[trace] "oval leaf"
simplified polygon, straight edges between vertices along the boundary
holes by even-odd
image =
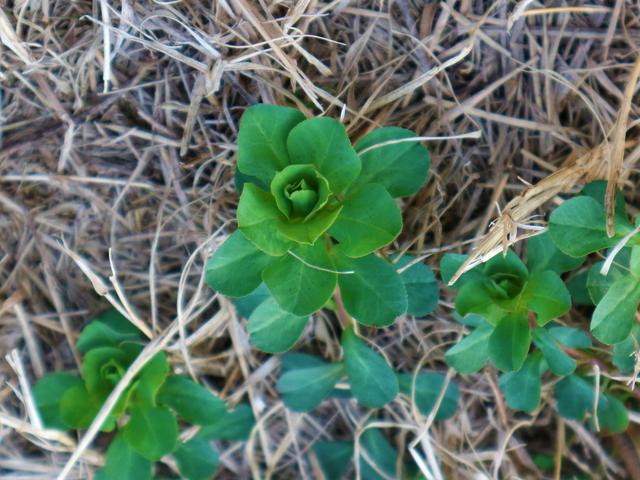
[[[122,430],[122,435],[131,448],[148,460],[157,461],[163,456],[173,451],[177,443],[178,437],[178,426],[175,416],[165,407],[135,407],[130,410],[131,418]]]
[[[526,314],[524,315],[510,315],[503,317],[494,330],[489,339],[489,354],[492,361],[497,368],[503,371],[516,371],[521,368],[527,356],[531,341],[531,330],[529,326]]]
[[[204,480],[212,478],[219,465],[219,457],[217,451],[211,446],[209,442],[201,438],[196,437],[186,442],[181,444],[172,455],[175,458],[182,478],[188,480]]]
[[[640,301],[640,283],[632,275],[615,281],[597,305],[591,320],[591,330],[594,336],[602,342],[609,345],[623,341],[630,333]]]
[[[161,404],[169,407],[189,423],[199,425],[207,425],[213,423],[226,412],[226,406],[225,402],[217,397],[207,389],[188,378],[183,376],[174,375],[168,377],[159,390],[157,400]]]
[[[341,342],[344,352],[344,359],[352,393],[360,403],[371,408],[378,408],[393,400],[397,394],[399,389],[398,380],[392,369],[382,356],[372,350],[364,341],[357,337],[352,327],[344,330],[341,337]]]
[[[269,298],[254,310],[248,321],[248,330],[252,344],[262,351],[269,353],[280,353],[288,350],[295,344],[302,334],[309,318],[306,316],[298,316],[283,310],[274,298]]]
[[[125,440],[122,434],[118,434],[113,440],[108,448],[105,460],[105,465],[102,470],[105,480],[150,480],[152,477],[152,466],[151,462],[135,452]]]

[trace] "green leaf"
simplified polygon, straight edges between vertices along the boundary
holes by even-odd
[[[587,333],[578,328],[559,326],[554,326],[548,329],[549,333],[559,342],[567,347],[584,349],[592,347],[592,342]]]
[[[387,478],[403,478],[398,474],[397,467],[398,453],[389,443],[381,431],[376,428],[368,428],[362,434],[360,438],[360,446],[365,455],[360,455],[359,460],[361,472],[361,478],[364,480],[381,480]],[[381,476],[379,472],[384,473],[385,477]]]
[[[44,425],[48,428],[62,430],[66,430],[68,427],[61,417],[60,407],[61,400],[64,394],[73,387],[80,385],[84,386],[80,377],[67,373],[52,373],[44,376],[37,382],[32,391],[37,408]]]
[[[540,403],[541,393],[541,357],[538,355],[531,355],[526,361],[520,370],[516,372],[511,372],[501,375],[499,382],[500,387],[504,394],[506,401],[510,408],[530,413],[536,409]]]
[[[629,267],[632,275],[639,279],[640,279],[640,245],[636,245],[631,248]]]
[[[302,334],[309,319],[308,316],[298,316],[283,310],[275,299],[270,297],[261,304],[252,314],[248,322],[248,330],[252,344],[257,348],[268,353],[279,353],[289,350],[298,340]]]
[[[290,165],[276,174],[271,184],[270,189],[279,209],[287,219],[293,219],[300,218],[307,220],[326,205],[331,194],[328,182],[312,165]]]
[[[151,480],[152,476],[152,463],[134,451],[125,440],[122,434],[118,434],[113,440],[108,448],[105,460],[105,465],[102,470],[105,480]]]
[[[371,408],[378,408],[393,400],[399,391],[398,380],[392,369],[381,355],[375,352],[362,340],[356,334],[351,326],[342,332],[341,341],[344,352],[344,359],[352,393],[361,404]]]
[[[609,238],[606,231],[605,214],[604,206],[592,197],[580,196],[568,200],[554,210],[549,219],[549,232],[554,242],[563,253],[573,257],[580,257],[616,245],[619,237],[627,233],[629,229],[625,224],[616,223],[616,237]]]
[[[571,309],[571,297],[569,292],[558,274],[548,270],[534,273],[527,282],[522,293],[522,301],[526,302],[527,307],[535,312],[538,325],[543,326],[553,319],[561,316]]]
[[[308,219],[303,220],[295,219],[289,222],[279,222],[278,227],[283,235],[294,242],[309,245],[313,245],[331,226],[336,220],[342,209],[342,206],[332,199],[325,207]]]
[[[233,302],[239,315],[244,318],[248,319],[256,308],[267,299],[272,298],[268,289],[264,283],[261,283],[256,290],[244,297],[238,298],[234,298]]]
[[[548,232],[528,238],[527,264],[528,268],[531,273],[550,270],[558,274],[560,274],[574,270],[580,267],[586,258],[582,257],[572,257],[564,254],[557,248]]]
[[[406,373],[398,374],[398,378],[400,390],[405,395],[411,400],[415,400],[415,404],[419,411],[424,415],[430,415],[444,387],[446,376],[442,373],[427,371],[420,371],[415,378],[415,392],[414,389],[414,373]],[[459,397],[459,390],[456,384],[451,380],[447,386],[441,403],[435,416],[435,420],[443,420],[452,417],[455,413]]]
[[[406,312],[408,305],[407,294],[403,282],[393,266],[383,259],[374,255],[371,255],[356,259],[345,259],[340,266],[347,270],[353,270],[354,274],[342,274],[338,276],[338,282],[345,310],[360,323],[370,326],[388,326],[399,316]]]
[[[344,126],[337,120],[325,117],[321,117],[305,120],[292,129],[287,139],[287,146],[292,164],[313,164],[328,181],[334,194],[341,194],[359,176],[361,169],[361,163],[348,137]]]
[[[116,347],[126,341],[134,341],[140,339],[140,331],[116,309],[112,308],[99,315],[84,328],[75,346],[80,352],[85,353],[92,349],[99,347],[108,346]]]
[[[176,419],[169,409],[164,407],[135,407],[130,410],[131,418],[122,430],[123,437],[135,451],[150,461],[157,461],[163,456],[172,452],[176,446],[179,432]]]
[[[244,441],[248,439],[255,424],[255,418],[250,405],[243,403],[236,406],[233,411],[226,411],[223,415],[217,416],[215,421],[208,425],[203,426],[199,431],[198,436],[207,440],[217,440]]]
[[[172,455],[175,459],[179,469],[182,478],[189,480],[202,480],[212,478],[219,465],[219,457],[217,451],[211,446],[209,442],[199,437],[195,437],[187,442],[179,445]]]
[[[628,271],[622,264],[616,263],[623,255],[624,249],[618,256],[608,271],[607,276],[600,273],[604,262],[597,262],[591,267],[588,273],[587,284],[588,291],[593,305],[600,302],[613,283],[620,279],[629,277]]]
[[[86,384],[87,391],[93,395],[100,396],[105,396],[112,390],[122,377],[135,356],[124,349],[112,347],[98,347],[90,350],[83,359],[82,374]]]
[[[279,211],[271,194],[264,191],[252,184],[246,184],[241,195],[237,212],[238,227],[245,237],[250,241],[260,250],[269,255],[280,256],[286,253],[291,247],[292,241],[281,232],[280,226],[285,223],[283,214]]]
[[[207,389],[188,378],[183,376],[172,375],[168,377],[158,392],[158,397],[157,399],[160,404],[168,407],[175,411],[178,415],[191,424],[202,425],[207,425],[215,422],[219,416],[225,415],[226,409],[226,404]]]
[[[60,400],[60,419],[68,428],[79,429],[84,429],[88,427],[96,416],[102,405],[93,397],[89,393],[84,383],[77,383],[66,390]]]
[[[292,250],[293,254],[282,256],[263,271],[263,280],[280,306],[286,311],[299,316],[305,316],[310,315],[324,306],[335,290],[337,275],[333,272],[335,267],[328,255],[323,242],[318,242],[313,246],[300,245]]]
[[[593,302],[590,296],[587,284],[587,282],[589,275],[589,270],[585,270],[571,277],[566,284],[571,296],[572,304],[577,305],[593,305]]]
[[[305,360],[298,366],[293,367],[282,374],[277,384],[277,388],[283,398],[284,404],[291,410],[304,412],[312,410],[318,406],[332,391],[337,383],[345,374],[344,364],[340,363],[329,364],[315,357],[306,356]]]
[[[597,305],[591,320],[591,331],[597,339],[606,344],[613,344],[624,340],[630,333],[640,301],[640,283],[633,277],[624,277],[614,282],[605,295]]]
[[[638,347],[638,342],[640,339],[640,326],[636,324],[633,326],[631,334],[623,341],[615,344],[612,353],[612,362],[621,373],[633,372],[636,362],[635,353]]]
[[[137,381],[133,392],[135,401],[141,402],[147,405],[155,405],[156,396],[161,386],[167,377],[170,369],[165,353],[160,351],[151,358],[136,377]]]
[[[407,269],[402,271],[400,275],[406,290],[408,299],[408,307],[407,312],[411,315],[418,317],[424,316],[434,311],[438,303],[439,297],[439,287],[435,276],[430,268],[422,262],[417,262]],[[396,268],[400,269],[416,259],[410,255],[403,255],[395,264]]]
[[[262,272],[274,259],[261,251],[252,243],[246,239],[240,230],[235,230],[208,260],[205,269],[206,281],[210,288],[228,296],[241,297],[249,294],[260,285]]]
[[[403,197],[415,194],[423,185],[426,181],[430,165],[430,158],[427,149],[419,142],[411,141],[389,144],[365,151],[371,147],[391,141],[415,137],[416,133],[410,130],[396,127],[385,127],[374,130],[365,136],[354,145],[362,161],[362,170],[353,188],[370,183],[380,183],[394,197]]]
[[[620,433],[625,431],[629,424],[629,418],[627,410],[622,402],[616,398],[610,395],[601,395],[598,404],[597,413],[600,426],[605,429],[610,433]]]
[[[559,376],[563,376],[568,375],[574,372],[576,367],[576,361],[564,352],[557,344],[553,336],[545,328],[536,328],[533,332],[533,343],[539,348],[543,355],[552,372]]]
[[[509,315],[504,317],[498,324],[489,338],[489,354],[492,361],[497,368],[503,371],[516,371],[520,369],[526,359],[529,349],[531,341],[531,330],[529,326],[526,313],[522,315]]]
[[[593,410],[594,390],[594,386],[577,375],[571,375],[562,379],[555,384],[554,391],[557,402],[558,413],[565,418],[578,420],[582,420],[586,412]]]
[[[522,282],[527,279],[529,273],[527,267],[513,250],[509,249],[505,255],[501,254],[496,255],[484,264],[483,272],[485,276],[494,278],[496,276],[500,278],[509,277],[519,280]]]
[[[497,294],[492,281],[486,278],[479,277],[464,283],[456,295],[455,302],[456,310],[462,315],[473,313],[480,315],[492,325],[497,325],[500,321],[508,312],[499,305],[495,300]],[[503,293],[503,296],[507,295]]]
[[[266,104],[257,104],[247,109],[241,118],[238,136],[238,169],[244,174],[256,177],[268,185],[276,172],[291,164],[286,146],[287,138],[293,128],[305,119],[304,115],[296,109]]]
[[[468,255],[456,254],[447,253],[442,257],[440,265],[440,274],[442,279],[445,284],[448,284],[455,274],[468,258]],[[460,277],[450,288],[455,289],[459,289],[466,283],[470,281],[484,278],[481,267],[476,267],[471,270],[464,273]]]
[[[352,442],[348,441],[318,441],[313,445],[312,450],[317,459],[323,474],[325,480],[336,480],[343,477],[352,460],[354,447]]]
[[[347,257],[361,257],[371,253],[392,242],[402,230],[402,217],[399,209],[394,200],[382,186],[377,184],[368,184],[349,194],[343,201],[343,209],[329,230],[330,235],[337,239],[340,243],[339,248]]]
[[[454,368],[460,373],[465,374],[474,373],[483,368],[489,358],[489,341],[494,329],[490,324],[483,323],[470,334],[448,350],[446,354],[447,363]]]

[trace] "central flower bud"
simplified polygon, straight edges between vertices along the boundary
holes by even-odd
[[[290,220],[299,219],[308,219],[325,206],[331,194],[328,182],[312,165],[291,165],[276,174],[271,183],[271,192],[274,197],[279,210]]]

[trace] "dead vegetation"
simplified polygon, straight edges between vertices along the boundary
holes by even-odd
[[[77,368],[78,356],[73,343],[83,325],[96,313],[114,304],[153,338],[147,352],[165,348],[175,369],[191,374],[233,403],[248,398],[259,421],[247,445],[222,444],[223,478],[320,478],[316,466],[304,456],[316,439],[357,437],[369,417],[352,402],[333,400],[308,416],[286,412],[275,390],[279,359],[251,350],[243,324],[228,301],[214,296],[202,282],[202,268],[208,254],[235,228],[234,154],[238,120],[245,106],[258,102],[292,104],[305,111],[342,117],[354,139],[378,125],[399,125],[429,138],[433,172],[428,186],[404,205],[406,228],[396,246],[423,256],[435,268],[440,251],[472,251],[479,260],[539,228],[559,193],[573,191],[588,178],[610,178],[625,186],[630,200],[637,200],[638,107],[632,100],[637,88],[640,11],[634,2],[529,2],[317,1],[219,0],[204,1],[0,0],[0,409],[0,477],[5,478],[89,478],[104,451],[93,427],[79,437],[43,429],[34,411],[29,386],[45,372]],[[398,399],[375,418],[402,451],[422,458],[425,478],[545,478],[531,459],[538,453],[555,455],[556,479],[560,468],[598,478],[634,478],[638,414],[632,415],[631,434],[612,439],[597,435],[577,423],[557,421],[548,384],[543,391],[543,407],[532,417],[513,414],[504,404],[492,370],[456,379],[464,392],[455,418],[437,424],[416,414],[408,403]],[[436,314],[426,319],[402,318],[391,328],[369,333],[396,366],[408,371],[422,366],[445,371],[444,352],[461,334],[445,295]],[[316,320],[298,349],[318,351],[330,359],[341,354],[330,321]]]

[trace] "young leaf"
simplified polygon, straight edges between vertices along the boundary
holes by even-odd
[[[549,270],[541,272],[537,272],[531,275],[524,288],[522,294],[522,300],[525,301],[527,306],[536,313],[537,324],[543,326],[553,319],[563,315],[571,308],[571,297],[569,292],[560,277],[554,272]]]
[[[250,405],[243,403],[236,406],[235,410],[225,412],[223,415],[217,416],[213,423],[203,426],[199,431],[198,436],[206,440],[217,440],[244,441],[248,439],[255,424],[255,418]]]
[[[307,316],[322,308],[331,296],[336,286],[337,275],[333,272],[334,266],[328,255],[323,242],[318,242],[313,246],[300,245],[292,250],[295,255],[285,255],[278,259],[263,271],[263,280],[278,303],[284,310],[298,316]]]
[[[447,351],[446,356],[447,363],[454,368],[460,373],[464,374],[475,373],[484,367],[489,358],[489,352],[488,347],[489,343],[489,339],[494,329],[491,325],[484,323]]]
[[[497,325],[504,316],[508,313],[494,298],[498,296],[494,287],[494,282],[487,278],[478,277],[465,282],[457,293],[455,300],[456,310],[462,315],[466,315],[470,313],[474,313],[481,316],[492,325]],[[502,297],[506,296],[503,292]]]
[[[344,359],[352,393],[361,404],[371,408],[378,408],[393,400],[398,392],[398,380],[392,369],[381,355],[373,351],[364,341],[357,337],[352,327],[344,330],[341,337],[341,342],[344,352]]]
[[[288,350],[295,344],[302,334],[309,319],[308,316],[298,316],[283,310],[275,299],[270,297],[261,304],[251,315],[248,322],[248,330],[252,344],[257,348],[268,353],[280,353]]]
[[[133,356],[124,349],[112,347],[98,347],[90,350],[85,356],[83,360],[82,373],[86,386],[86,390],[93,395],[100,396],[106,396],[118,382],[135,356]]]
[[[584,257],[571,257],[561,252],[553,242],[548,232],[529,238],[527,242],[528,249],[527,254],[527,267],[531,273],[550,270],[558,274],[560,274],[574,270],[580,267],[584,261]]]
[[[155,405],[156,395],[161,386],[167,377],[170,369],[165,353],[161,351],[152,357],[152,358],[143,368],[137,376],[137,384],[134,389],[135,400],[143,403],[147,405]]]
[[[628,228],[618,223],[616,227],[616,237],[609,238],[606,231],[605,214],[604,206],[596,200],[588,196],[580,196],[568,200],[554,210],[549,219],[549,232],[554,242],[563,253],[573,257],[580,257],[613,246],[618,243],[619,235],[627,234]]]
[[[60,400],[60,419],[68,428],[79,429],[83,429],[89,426],[100,409],[101,404],[92,397],[87,390],[84,383],[77,383],[65,391]]]
[[[238,169],[246,175],[254,176],[269,185],[276,172],[290,164],[289,155],[287,151],[286,142],[288,135],[294,127],[305,119],[304,115],[296,109],[266,104],[257,104],[247,109],[241,118],[238,136]]]
[[[529,349],[531,341],[531,331],[528,323],[526,314],[521,315],[509,315],[504,317],[498,324],[489,338],[489,354],[492,361],[497,368],[503,371],[516,371],[520,369],[526,359]]]
[[[199,425],[207,425],[213,423],[226,412],[226,403],[202,386],[183,376],[173,375],[168,377],[160,389],[158,395],[157,399],[159,403],[172,409],[181,417],[189,423]]]
[[[123,437],[132,449],[150,461],[157,461],[163,456],[172,452],[177,444],[178,436],[178,425],[175,417],[166,407],[135,407],[130,410],[131,418],[122,430]]]
[[[339,267],[353,270],[354,274],[342,274],[338,276],[338,282],[345,310],[360,323],[370,326],[388,326],[400,315],[406,312],[408,304],[407,295],[403,282],[393,266],[381,258],[374,255],[371,255],[356,259],[346,259]]]
[[[508,249],[506,255],[500,254],[496,255],[484,264],[484,270],[483,272],[486,277],[492,277],[496,276],[509,277],[524,281],[528,276],[528,270],[526,266],[513,250]]]
[[[360,159],[353,148],[343,125],[337,120],[326,117],[320,117],[305,120],[292,129],[287,139],[287,146],[292,164],[313,164],[328,181],[334,194],[341,194],[360,175],[361,165]]]
[[[329,230],[330,235],[337,239],[340,243],[339,247],[342,253],[349,257],[361,257],[371,253],[388,244],[394,240],[402,229],[402,217],[399,209],[394,200],[382,186],[377,184],[368,184],[347,195],[343,202],[343,209]]]
[[[538,355],[531,355],[525,362],[522,368],[516,372],[510,372],[502,374],[499,381],[499,385],[505,396],[506,401],[511,409],[523,411],[529,413],[535,410],[539,405],[541,396],[541,357]]]
[[[208,260],[205,268],[206,282],[212,289],[229,296],[236,297],[241,297],[249,294],[257,288],[262,281],[261,277],[263,269],[275,259],[267,255],[260,250],[252,243],[246,239],[240,230],[235,230]]]
[[[292,247],[292,241],[282,233],[280,226],[284,224],[283,215],[278,209],[271,194],[264,191],[252,184],[246,184],[241,195],[237,211],[237,218],[239,230],[259,249],[268,255],[277,256],[283,255]]]
[[[292,366],[282,374],[277,384],[277,388],[281,395],[286,406],[292,410],[305,412],[315,409],[332,391],[336,384],[345,373],[344,367],[342,363],[329,364],[315,357],[306,355],[303,357],[297,356],[293,358],[305,358],[299,366]]]
[[[316,457],[325,480],[336,480],[343,477],[352,460],[354,447],[352,442],[346,441],[318,441],[313,445],[312,450]]]
[[[278,228],[284,236],[296,243],[311,245],[315,244],[320,237],[327,231],[336,220],[343,207],[333,200],[331,200],[328,205],[308,219],[300,221],[279,222]]]
[[[116,347],[126,341],[134,341],[140,339],[140,331],[125,317],[114,308],[112,308],[99,315],[84,328],[75,346],[80,352],[85,353],[94,348],[108,346]]]
[[[536,328],[533,332],[533,343],[539,348],[548,364],[552,372],[559,376],[564,376],[573,373],[576,367],[576,361],[568,355],[559,347],[551,334],[545,328]]]
[[[424,316],[434,311],[438,303],[439,295],[439,289],[437,281],[431,269],[422,262],[417,262],[400,274],[406,290],[408,299],[408,307],[407,312],[411,315],[418,317]],[[400,269],[415,259],[410,255],[403,255],[395,264],[396,268]]]
[[[591,326],[591,331],[597,339],[606,344],[614,344],[623,340],[630,334],[636,312],[640,303],[640,283],[634,277],[630,276],[615,281],[596,307],[592,317]]]
[[[448,284],[451,279],[468,258],[468,255],[456,254],[448,253],[443,256],[440,263],[440,274],[442,279],[445,284]],[[458,280],[450,287],[454,289],[459,289],[468,281],[484,278],[484,274],[482,272],[482,268],[477,267],[462,274]]]
[[[152,463],[134,451],[125,440],[122,434],[118,434],[112,441],[108,448],[105,460],[105,465],[102,471],[104,480],[151,480],[152,476]]]
[[[63,395],[71,388],[79,385],[84,386],[80,377],[67,373],[52,373],[44,376],[37,382],[33,389],[33,396],[40,416],[45,426],[52,429],[66,430],[68,427],[61,417],[60,405]]]
[[[420,142],[410,141],[380,145],[388,142],[416,137],[415,131],[394,127],[377,128],[365,136],[354,145],[362,161],[362,171],[355,183],[353,188],[370,183],[377,183],[385,187],[393,197],[405,197],[415,194],[423,185],[426,181],[430,165],[430,158],[427,150]],[[369,150],[373,145],[378,147]]]
[[[418,373],[415,379],[415,391],[414,388],[414,373],[406,373],[398,374],[398,378],[400,391],[413,401],[415,399],[415,404],[420,412],[424,415],[430,415],[444,387],[446,377],[443,373],[424,371]],[[447,386],[441,403],[435,416],[435,420],[443,420],[449,418],[455,414],[456,409],[459,396],[459,390],[456,384],[451,380]]]
[[[211,446],[209,442],[199,437],[195,437],[185,443],[181,443],[177,449],[171,454],[175,459],[182,478],[188,480],[204,480],[209,479],[213,476],[219,465],[219,457],[217,451]]]

